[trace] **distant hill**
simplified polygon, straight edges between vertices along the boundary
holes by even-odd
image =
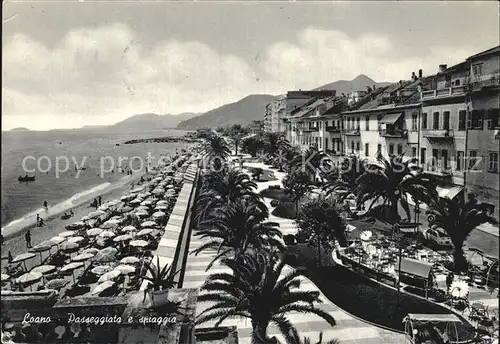
[[[236,102],[224,105],[218,108],[209,111],[205,113],[182,122],[178,125],[177,129],[191,130],[201,128],[210,128],[220,126],[227,126],[235,124],[245,125],[250,123],[255,120],[262,120],[264,116],[266,105],[276,98],[275,96],[264,94],[253,94],[255,95],[250,95]]]
[[[31,130],[24,127],[18,127],[16,128],[11,129],[8,131],[13,132],[25,131],[29,131]]]
[[[362,91],[366,90],[368,86],[373,88],[373,84],[377,87],[383,87],[387,86],[391,84],[390,82],[376,82],[367,76],[362,74],[351,80],[339,80],[322,86],[317,88],[316,90],[337,90],[336,94],[340,95],[343,93],[347,94],[354,91]]]
[[[144,114],[137,114],[113,125],[107,127],[106,129],[114,131],[123,131],[127,130],[140,131],[144,131],[156,129],[176,128],[179,123],[198,115],[197,113],[183,113],[176,115],[167,114],[161,115],[150,113]]]

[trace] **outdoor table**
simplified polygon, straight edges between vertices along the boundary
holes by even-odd
[[[477,302],[475,302],[471,304],[472,312],[471,311],[471,316],[475,314],[476,314],[481,317],[488,317],[488,313],[487,308],[484,304]]]

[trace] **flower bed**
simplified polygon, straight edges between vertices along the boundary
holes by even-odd
[[[402,319],[409,313],[447,314],[451,312],[446,308],[423,299],[404,293],[400,293],[399,302],[396,290],[367,279],[341,266],[307,269],[307,275],[329,299],[335,304],[353,315],[370,322],[376,324],[399,331],[405,331]],[[474,329],[465,321],[464,324],[457,326],[459,341],[473,340]],[[451,338],[454,342],[456,334],[452,333]]]

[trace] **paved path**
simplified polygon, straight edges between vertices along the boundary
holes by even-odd
[[[322,294],[320,298],[323,302],[317,306],[326,311],[336,319],[337,325],[332,327],[322,319],[314,315],[306,314],[291,313],[288,317],[298,330],[301,336],[309,336],[313,341],[317,339],[320,332],[322,332],[325,340],[337,338],[344,344],[384,344],[388,343],[401,344],[405,342],[404,336],[390,331],[384,330],[366,323],[351,316],[335,305]],[[214,252],[206,252],[196,256],[188,255],[183,288],[197,288],[201,287],[207,275],[230,270],[216,263],[207,273],[205,269],[214,256]],[[233,325],[238,327],[239,343],[244,344],[251,344],[251,335],[252,329],[249,321],[236,319],[224,321],[222,325]],[[270,215],[270,221],[275,221],[279,223],[284,234],[295,233],[297,229],[293,220],[285,219]],[[274,172],[278,180],[258,183],[258,192],[271,185],[280,184],[285,173]],[[318,290],[318,288],[308,279],[302,276],[300,290]],[[204,242],[193,236],[190,243],[190,252],[199,246]],[[268,329],[269,336],[275,336],[281,340],[283,339],[276,327],[272,325]],[[197,306],[197,315],[211,304],[199,302]],[[252,163],[246,163],[245,167],[260,167],[270,169],[262,164]],[[199,325],[199,327],[213,327],[214,322]],[[293,269],[287,265],[284,270],[285,275]],[[264,199],[269,208],[271,199]]]

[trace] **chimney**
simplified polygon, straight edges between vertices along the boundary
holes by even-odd
[[[445,72],[447,68],[447,64],[442,64],[440,65],[439,66],[439,73],[441,73]]]
[[[423,70],[421,69],[419,69],[418,73],[418,77],[420,80],[423,76]]]
[[[345,97],[345,93],[342,93],[342,97]]]
[[[401,86],[402,86],[403,83],[401,79],[399,82],[400,87]]]
[[[417,88],[418,92],[422,92],[422,85],[418,85]]]
[[[373,90],[376,90],[376,85],[373,85]]]
[[[415,72],[412,72],[411,79],[413,80],[417,79],[416,78]]]

